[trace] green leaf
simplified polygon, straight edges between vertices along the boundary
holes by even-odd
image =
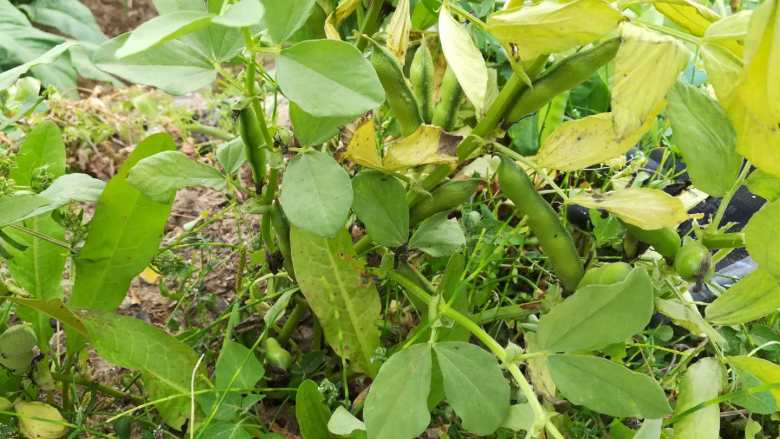
[[[76,42],[71,41],[65,42],[53,47],[44,53],[24,63],[0,73],[0,90],[7,89],[23,75],[32,69],[48,64],[52,64],[66,51],[79,44]]]
[[[472,433],[480,435],[489,435],[500,427],[509,414],[510,400],[510,388],[495,357],[486,351],[466,342],[442,342],[433,345],[439,367],[442,373],[445,394],[448,402],[462,420],[463,428]]]
[[[387,247],[398,247],[407,241],[409,230],[409,208],[406,199],[406,191],[402,183],[393,176],[376,171],[363,171],[353,178],[352,185],[354,194],[353,207],[357,216],[366,226],[368,234],[374,242]]]
[[[663,423],[663,419],[645,419],[641,427],[637,432],[633,439],[661,439]]]
[[[60,207],[72,202],[94,202],[98,200],[106,185],[103,181],[81,173],[69,173],[61,176],[55,179],[48,188],[40,192],[38,195],[48,200],[50,204],[47,208],[54,209],[52,206]]]
[[[236,3],[230,5],[224,13],[215,17],[211,22],[222,26],[239,28],[260,25],[263,18],[264,10],[259,0],[241,0]]]
[[[431,421],[427,405],[427,400],[431,384],[432,355],[430,346],[427,342],[414,345],[392,355],[382,366],[368,393],[364,408],[364,417],[369,439],[412,439],[423,433]]]
[[[64,34],[79,40],[98,44],[108,39],[101,30],[90,10],[84,4],[77,0],[35,0],[31,3],[19,5],[24,10],[33,22],[57,29]]]
[[[685,303],[678,299],[671,299],[667,300],[659,298],[655,300],[657,311],[671,319],[677,325],[686,329],[696,336],[704,336],[708,337],[715,343],[724,347],[728,344],[728,341],[703,318],[695,305],[691,303]]]
[[[713,302],[706,307],[706,317],[712,323],[724,325],[735,325],[749,322],[776,312],[780,306],[780,285],[775,277],[765,270],[759,268],[741,279]]]
[[[341,436],[362,435],[364,438],[366,434],[365,430],[366,428],[364,423],[355,417],[355,416],[342,406],[338,406],[334,411],[329,420],[327,425],[328,431],[336,435]]]
[[[23,195],[0,198],[0,227],[2,227],[19,222],[32,216],[35,211],[49,205],[49,201],[38,195],[27,194]]]
[[[610,344],[621,342],[639,332],[649,323],[653,310],[653,287],[649,276],[644,269],[635,268],[624,281],[612,284],[592,285],[579,289],[563,302],[557,305],[540,319],[537,335],[540,350],[555,352],[568,352],[600,349]]]
[[[515,404],[510,407],[508,416],[503,422],[502,427],[515,431],[529,431],[533,428],[534,422],[534,415],[533,410],[529,403],[525,403]]]
[[[242,344],[229,340],[228,339],[223,346],[215,367],[215,384],[217,389],[225,390],[234,389],[239,389],[243,392],[254,387],[261,378],[263,378],[265,371],[262,365],[251,350]]]
[[[742,381],[742,388],[748,387],[756,387],[769,384],[775,384],[780,383],[780,366],[769,361],[760,358],[745,356],[726,357],[727,362],[736,368],[740,373],[740,375],[747,375],[748,379]],[[760,403],[761,411],[756,413],[768,414],[780,410],[780,388],[776,387],[768,391],[757,393],[752,392],[748,397],[737,399],[731,399],[736,403],[755,411],[755,403]],[[774,400],[774,406],[770,403]],[[744,384],[751,384],[745,387]]]
[[[563,396],[576,405],[582,405],[597,412],[617,417],[631,417],[660,418],[670,413],[671,410],[661,387],[651,378],[643,374],[632,371],[614,362],[593,356],[564,354],[565,355],[552,355],[547,359],[554,382]]]
[[[316,151],[296,156],[289,164],[284,174],[281,190],[280,203],[290,222],[298,227],[320,236],[332,236],[342,230],[348,218],[353,199],[353,193],[349,175],[331,156],[323,152]]]
[[[119,59],[137,54],[155,46],[207,27],[211,22],[213,15],[207,12],[189,10],[170,13],[155,17],[143,23],[131,32],[124,44],[116,51],[115,56]]]
[[[780,223],[780,200],[766,204],[750,218],[744,230],[746,247],[749,254],[758,264],[760,268],[772,274],[776,279],[780,280],[780,254],[777,250],[780,246],[780,233],[778,233],[778,226]]]
[[[86,242],[75,259],[75,281],[69,304],[76,308],[98,309],[107,311],[114,310],[123,300],[132,279],[146,267],[156,252],[163,235],[164,228],[171,207],[170,203],[158,203],[146,197],[128,183],[127,176],[130,169],[142,159],[162,151],[176,149],[170,135],[160,133],[149,136],[137,146],[103,191],[90,224]]]
[[[10,171],[10,176],[18,185],[29,186],[36,170],[45,168],[48,174],[54,178],[59,177],[65,173],[65,148],[59,127],[51,121],[45,121],[36,125],[25,138],[16,157],[15,167]]]
[[[294,2],[287,0],[262,0],[265,8],[265,23],[272,40],[276,43],[283,43],[298,29],[302,27],[312,12],[314,5],[316,4],[315,0],[298,0]]]
[[[142,159],[130,169],[127,179],[129,183],[150,199],[160,203],[164,203],[172,201],[177,190],[190,186],[201,186],[220,191],[226,188],[225,177],[218,171],[212,167],[196,162],[180,151],[164,151]]]
[[[35,309],[53,318],[58,320],[81,335],[87,335],[86,329],[79,316],[75,314],[72,310],[65,306],[61,299],[30,299],[15,297],[11,297],[7,299],[14,303]]]
[[[354,362],[370,375],[375,375],[377,366],[372,360],[374,352],[379,345],[379,333],[376,324],[380,317],[381,305],[379,295],[364,267],[364,263],[356,257],[349,234],[344,228],[333,238],[324,238],[293,225],[291,231],[291,247],[293,264],[298,283],[307,301],[323,328],[327,341],[337,354]]]
[[[718,359],[706,357],[699,360],[694,364],[690,366],[682,377],[675,409],[675,414],[679,414],[700,404],[716,398],[722,390],[722,369]],[[674,439],[718,439],[720,430],[720,409],[718,404],[712,404],[701,408],[687,415],[674,424]]]
[[[197,355],[191,348],[174,337],[153,326],[135,318],[98,311],[80,311],[79,315],[86,328],[90,341],[102,358],[116,365],[140,371],[144,379],[149,399],[153,400],[178,395],[179,397],[156,405],[166,423],[177,429],[181,428],[189,414],[189,399],[191,380],[197,361]]]
[[[773,176],[758,169],[755,169],[749,176],[746,181],[748,188],[752,193],[762,197],[768,201],[774,201],[780,198],[780,177]]]
[[[346,117],[358,115],[382,105],[385,99],[385,93],[372,66],[353,45],[341,41],[325,40],[312,40],[299,43],[282,51],[277,61],[277,82],[283,93],[309,115],[320,117]]]
[[[154,5],[160,15],[185,10],[192,10],[201,11],[206,10],[206,3],[202,0],[153,0]]]
[[[452,17],[446,7],[441,7],[439,14],[439,37],[444,55],[448,65],[454,73],[466,96],[476,109],[478,114],[482,113],[487,102],[488,76],[487,66],[480,51],[474,43],[468,31]]]
[[[305,439],[329,439],[335,437],[327,431],[328,421],[331,415],[329,410],[317,385],[313,380],[305,380],[300,384],[296,393],[295,406],[296,417],[301,435]]]
[[[725,112],[716,101],[693,87],[679,82],[673,86],[668,95],[668,108],[667,113],[673,129],[672,141],[680,150],[694,185],[708,194],[716,197],[723,196],[732,186],[736,180],[743,160],[736,151],[736,135]]]
[[[289,109],[289,114],[293,128],[294,134],[301,144],[308,146],[321,144],[336,136],[339,132],[339,128],[355,119],[355,116],[337,117],[318,117],[308,114],[297,105],[291,102]]]
[[[128,33],[112,39],[100,46],[93,56],[95,64],[102,70],[120,77],[131,82],[157,87],[168,93],[175,95],[182,95],[202,88],[213,82],[216,77],[216,71],[212,63],[193,46],[182,41],[171,41],[147,50],[142,53],[124,58],[120,60],[114,56],[115,51],[127,41]]]
[[[246,161],[245,147],[242,140],[239,136],[232,140],[222,144],[217,147],[216,156],[223,169],[226,174],[234,174]]]
[[[448,212],[442,212],[431,216],[422,222],[409,241],[409,246],[422,251],[433,257],[443,257],[452,255],[461,249],[466,243],[465,236],[461,227],[457,220],[453,219],[448,219]]]
[[[246,431],[243,427],[242,422],[217,422],[210,425],[197,436],[202,439],[252,439],[253,436]]]

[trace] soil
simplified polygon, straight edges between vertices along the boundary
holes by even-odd
[[[107,36],[113,37],[129,31],[133,29],[143,22],[157,15],[152,0],[82,0],[82,3],[86,5],[93,13],[99,26]]]

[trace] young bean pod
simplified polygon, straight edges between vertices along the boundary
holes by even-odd
[[[257,116],[251,106],[249,104],[240,111],[239,118],[239,132],[245,147],[245,151],[247,159],[252,169],[256,192],[261,193],[263,179],[265,175],[266,162],[265,158],[265,154],[262,148],[265,144],[264,138],[260,130]]]
[[[675,257],[674,266],[676,272],[685,279],[690,280],[702,280],[712,267],[712,261],[710,251],[698,241],[690,239],[686,239],[686,241],[682,246]]]
[[[560,280],[565,290],[574,292],[583,276],[583,266],[571,235],[562,225],[552,207],[536,192],[528,175],[516,164],[512,160],[502,157],[498,170],[498,177],[501,190],[509,199],[513,201],[517,210],[527,217],[528,225],[538,238],[544,252],[548,257],[552,266],[553,270]]]
[[[468,179],[466,180],[453,180],[443,184],[431,193],[431,198],[416,205],[410,212],[410,223],[415,224],[437,213],[451,210],[459,206],[468,200],[475,192],[478,188],[481,181],[480,179]]]
[[[455,75],[451,68],[447,66],[440,87],[439,100],[435,108],[432,121],[433,125],[439,126],[445,131],[452,131],[456,120],[456,116],[464,96],[464,92],[459,84]]]
[[[670,263],[674,261],[677,254],[681,246],[681,240],[677,232],[669,228],[665,228],[654,230],[645,230],[629,224],[624,224],[628,233],[635,238],[640,241],[650,245]]]
[[[371,61],[382,85],[385,90],[388,104],[400,127],[401,135],[407,136],[413,133],[423,122],[418,103],[409,83],[405,77],[401,66],[392,54],[385,48],[379,44],[372,41],[374,47],[372,52]]]
[[[570,56],[551,68],[533,83],[533,87],[525,90],[520,96],[506,117],[506,122],[511,124],[540,109],[557,95],[575,87],[588,79],[600,68],[612,59],[616,54],[621,42],[619,38],[614,38],[592,48]]]
[[[434,65],[432,56],[428,47],[423,39],[414,56],[410,68],[410,79],[413,91],[416,97],[420,107],[420,113],[425,123],[431,123],[433,115],[434,101]]]

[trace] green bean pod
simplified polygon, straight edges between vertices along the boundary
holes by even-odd
[[[512,160],[502,157],[498,170],[498,179],[501,190],[515,205],[517,210],[526,217],[530,228],[538,238],[544,252],[549,259],[553,270],[560,280],[565,290],[574,291],[582,278],[584,270],[572,237],[560,222],[557,214],[550,205],[536,191],[528,175],[516,164]]]
[[[459,206],[468,200],[473,195],[480,185],[481,179],[467,179],[465,180],[452,180],[443,184],[431,193],[431,198],[417,204],[410,212],[410,224],[416,224],[425,219],[437,213],[451,210]]]
[[[399,124],[402,136],[407,136],[413,133],[423,122],[418,103],[409,83],[405,77],[401,66],[396,59],[388,50],[377,43],[372,41],[374,45],[371,61],[385,91],[388,104]]]
[[[275,338],[269,337],[263,341],[263,346],[265,350],[265,358],[268,364],[278,369],[286,371],[292,363],[292,356],[287,350],[283,348]]]
[[[638,240],[650,245],[670,263],[673,262],[681,246],[681,240],[676,231],[669,228],[665,228],[653,230],[645,230],[629,224],[623,223],[628,233]]]
[[[414,56],[410,68],[410,79],[413,91],[419,104],[421,116],[425,123],[431,123],[433,115],[434,99],[434,65],[432,56],[428,47],[423,39]]]
[[[464,96],[464,92],[459,84],[455,75],[451,68],[447,66],[440,87],[439,100],[435,108],[432,121],[433,125],[439,126],[445,131],[452,131],[456,120],[456,116]]]
[[[265,175],[266,162],[264,152],[262,149],[265,145],[264,138],[260,129],[257,117],[251,106],[248,105],[240,111],[239,120],[239,132],[245,147],[246,157],[252,169],[256,192],[259,194],[262,187],[262,182]]]
[[[573,88],[587,80],[600,68],[612,59],[616,54],[621,42],[620,38],[614,38],[590,49],[582,51],[570,56],[551,68],[535,81],[532,88],[527,89],[516,101],[506,118],[506,122],[511,124],[540,109],[556,96],[568,90]]]
[[[270,221],[276,235],[279,249],[284,259],[284,266],[290,276],[294,277],[291,254],[290,237],[290,231],[289,224],[278,201],[273,202],[270,212]]]

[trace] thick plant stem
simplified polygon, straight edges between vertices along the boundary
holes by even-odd
[[[564,439],[555,425],[551,423],[545,410],[539,402],[535,393],[516,363],[509,357],[505,349],[489,334],[469,317],[450,307],[447,303],[439,301],[438,311],[466,329],[486,346],[499,360],[511,374],[533,410],[536,428],[546,428],[552,437],[559,439]],[[429,306],[434,299],[412,281],[399,273],[391,271],[387,277],[404,287],[407,292]]]
[[[480,145],[483,138],[491,133],[499,124],[514,103],[516,99],[528,86],[518,74],[514,73],[504,86],[489,108],[486,114],[468,136],[458,145],[457,152],[459,161],[467,160]],[[546,60],[547,56],[540,56],[529,69],[529,76],[535,77],[542,68]]]
[[[363,51],[368,43],[368,37],[375,33],[379,26],[378,19],[385,0],[372,0],[365,17],[360,27],[360,35],[358,36],[357,47],[359,50]]]
[[[293,309],[276,337],[278,342],[283,345],[288,341],[291,335],[302,319],[305,315],[308,306],[304,300],[298,300]]]
[[[707,228],[711,231],[715,231],[719,227],[726,212],[726,210],[732,199],[747,177],[750,171],[751,165],[747,162],[745,162],[741,171],[738,177],[732,186],[722,199],[714,216]]]

